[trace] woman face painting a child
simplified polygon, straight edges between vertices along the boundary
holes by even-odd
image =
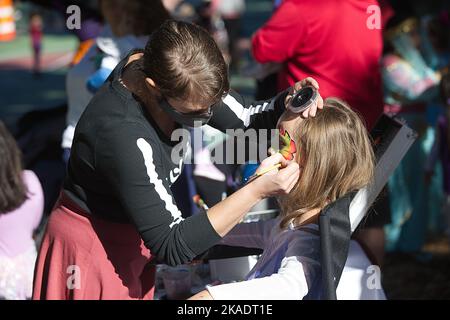
[[[153,299],[156,262],[177,265],[187,263],[213,246],[261,199],[280,193],[285,194],[295,185],[299,174],[298,164],[281,159],[281,155],[270,157],[263,164],[275,165],[281,163],[281,169],[248,184],[202,214],[184,218],[173,197],[171,187],[180,175],[187,152],[174,162],[172,155],[178,142],[171,138],[176,129],[207,123],[219,130],[236,129],[273,129],[285,108],[285,98],[288,92],[283,92],[267,102],[248,102],[229,88],[228,68],[218,47],[207,32],[195,25],[170,19],[154,31],[144,50],[133,50],[120,62],[86,107],[76,127],[66,177],[59,201],[52,213],[44,234],[35,271],[33,299]],[[79,282],[75,289],[67,287],[67,268],[75,265],[79,267]],[[323,106],[319,101],[302,115],[314,116],[316,109]],[[298,86],[311,85],[318,87],[313,79],[304,79]]]
[[[264,251],[254,268],[250,272],[245,281],[208,287],[190,299],[289,299],[320,298],[320,241],[317,222],[320,211],[327,205],[350,192],[358,190],[369,184],[372,179],[374,168],[374,156],[369,136],[359,116],[341,101],[332,98],[325,100],[325,109],[319,110],[315,118],[304,119],[288,110],[281,117],[277,125],[281,133],[288,132],[295,142],[296,150],[293,161],[298,162],[300,169],[300,177],[297,184],[288,195],[278,197],[281,213],[278,218],[267,221],[239,224],[223,239],[222,244],[262,248]]]

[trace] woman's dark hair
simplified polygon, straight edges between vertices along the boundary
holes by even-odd
[[[152,34],[151,38],[145,47],[143,64],[145,74],[152,79],[165,97],[177,99],[189,100],[211,105],[219,101],[222,96],[229,91],[228,68],[217,45],[210,35],[201,27],[185,22],[168,20]]]
[[[21,153],[14,139],[5,126],[0,120],[0,214],[9,212],[21,206],[27,198],[27,190],[22,177],[22,172]]]

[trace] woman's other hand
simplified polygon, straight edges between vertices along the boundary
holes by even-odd
[[[294,86],[290,87],[288,92],[289,92],[287,96],[286,95],[285,105],[287,106],[292,98],[294,94],[302,88],[309,85],[313,86],[318,92],[318,96],[316,104],[313,105],[309,108],[302,112],[302,114],[301,114],[303,118],[308,118],[309,116],[313,117],[316,115],[317,109],[323,109],[323,100],[319,92],[319,86],[318,82],[314,79],[310,77],[308,77],[294,84]]]

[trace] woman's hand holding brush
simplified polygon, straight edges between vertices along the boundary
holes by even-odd
[[[283,154],[277,152],[273,155],[265,159],[257,170],[255,176],[255,178],[248,182],[253,185],[264,198],[279,195],[287,194],[290,192],[297,182],[299,177],[299,165],[295,162],[286,160],[282,155]]]
[[[210,209],[204,208],[213,227],[220,236],[224,236],[236,224],[241,221],[245,213],[261,200],[268,197],[288,194],[297,183],[299,176],[299,165],[293,160],[296,149],[295,144],[292,140],[287,132],[280,130],[280,150],[264,160],[257,170],[255,175],[244,186]],[[196,196],[196,203],[201,206],[203,205],[200,198]],[[223,212],[229,212],[226,216]]]
[[[294,160],[294,155],[297,151],[295,143],[291,138],[288,132],[281,127],[279,130],[280,146],[280,150],[276,151],[271,147],[268,151],[268,155],[272,156],[278,153],[287,161]],[[261,165],[257,170],[255,174],[249,178],[248,177],[247,183],[248,183],[265,174],[273,170],[283,167],[283,162],[279,162],[275,164],[270,166],[265,166]]]

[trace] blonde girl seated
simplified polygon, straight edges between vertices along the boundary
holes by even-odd
[[[282,214],[278,218],[267,221],[238,224],[223,240],[223,244],[260,248],[264,250],[256,265],[249,273],[246,281],[212,286],[190,298],[193,299],[301,299],[305,298],[318,299],[321,293],[320,243],[318,221],[319,213],[325,206],[350,192],[358,190],[370,183],[374,172],[374,155],[367,131],[359,116],[344,103],[331,97],[325,101],[325,108],[318,111],[316,117],[304,119],[289,111],[284,112],[278,123],[278,128],[287,131],[296,143],[297,149],[294,159],[300,166],[300,177],[297,184],[288,195],[278,198]],[[368,262],[360,247],[352,243],[350,247],[350,254],[359,250],[364,258]],[[341,282],[347,277],[344,270]]]

